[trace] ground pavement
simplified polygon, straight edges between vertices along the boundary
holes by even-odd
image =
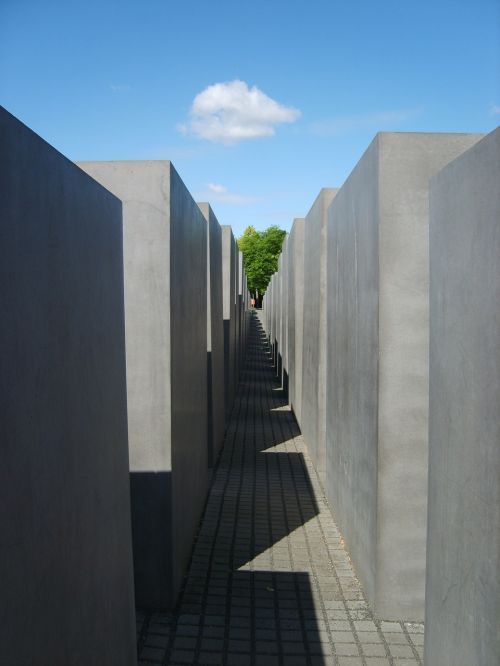
[[[414,666],[422,663],[424,626],[399,622],[382,622],[374,620],[366,602],[296,422],[276,381],[265,336],[257,313],[253,313],[245,368],[242,375],[223,450],[215,470],[207,503],[178,608],[172,615],[137,612],[139,664],[187,664],[231,666]]]

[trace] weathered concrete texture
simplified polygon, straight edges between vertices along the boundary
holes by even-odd
[[[269,305],[269,338],[272,361],[275,362],[275,349],[276,327],[276,297],[275,288],[276,278],[276,274],[272,274],[269,286],[269,292],[270,296]]]
[[[240,258],[241,254],[235,241],[234,259],[235,263],[234,271],[235,281],[234,322],[234,380],[235,394],[239,378],[241,357],[240,354],[240,336],[241,332],[240,307],[240,291],[241,287]]]
[[[136,664],[135,625],[128,469],[121,202],[94,181],[0,106],[0,291],[2,368],[0,375],[1,517],[0,560],[0,664],[36,664],[42,666],[87,664],[92,665]]]
[[[300,412],[300,424],[303,435],[321,480],[325,484],[326,456],[326,290],[326,246],[327,212],[328,207],[338,191],[334,188],[322,188],[306,218],[307,232],[304,237],[304,287],[302,381],[302,404]]]
[[[298,422],[301,422],[302,380],[303,320],[304,294],[304,226],[305,220],[299,218],[294,220],[288,241],[288,278],[289,282],[287,295],[288,299],[288,363],[289,385],[289,402]]]
[[[271,295],[270,304],[270,340],[273,362],[275,358],[276,328],[276,273],[271,277],[270,286],[270,291]]]
[[[222,225],[222,265],[223,287],[223,316],[224,338],[224,375],[226,420],[231,412],[234,400],[235,392],[235,330],[236,326],[235,319],[236,278],[235,271],[235,242],[231,227],[227,225]]]
[[[200,208],[207,222],[207,358],[207,386],[208,466],[211,468],[216,460],[224,439],[225,427],[224,384],[224,341],[223,318],[222,269],[222,231],[217,219],[208,203],[198,203]]]
[[[207,265],[207,224],[198,206],[191,197],[171,163],[166,161],[84,162],[79,165],[123,201],[128,414],[132,503],[132,519],[136,599],[139,607],[168,610],[175,603],[207,492],[207,298],[205,289]]]
[[[289,286],[288,263],[288,247],[289,233],[284,238],[282,247],[281,274],[280,278],[282,299],[281,297],[281,329],[282,369],[281,384],[284,396],[288,396],[289,373],[288,360],[289,317],[288,312],[288,294]]]
[[[238,373],[237,380],[238,382],[242,370],[245,350],[244,343],[244,338],[245,334],[244,329],[244,315],[245,311],[244,294],[244,282],[245,278],[243,264],[243,256],[242,252],[238,250],[238,291],[237,306],[238,328],[238,356],[239,360],[238,365]]]
[[[280,385],[282,381],[283,365],[283,329],[284,325],[283,316],[283,272],[282,268],[283,262],[283,254],[281,253],[278,259],[278,269],[276,273],[276,291],[277,295],[276,306],[276,351],[277,357],[276,372]]]
[[[487,666],[500,663],[500,440],[499,414],[500,396],[499,330],[500,270],[500,129],[497,129],[431,179],[430,194],[430,394],[429,437],[429,512],[427,562],[425,663],[429,666]]]
[[[328,228],[328,289],[327,479],[326,490],[371,604],[380,617],[419,620],[424,616],[425,558],[427,498],[428,385],[428,183],[431,176],[478,140],[478,135],[382,133],[376,137],[330,206]]]

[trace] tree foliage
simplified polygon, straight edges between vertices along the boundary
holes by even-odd
[[[263,231],[258,231],[252,226],[248,226],[238,241],[238,247],[243,254],[245,270],[247,275],[249,292],[255,297],[257,293],[261,296],[265,293],[268,284],[273,273],[278,269],[278,259],[286,232],[274,225]]]

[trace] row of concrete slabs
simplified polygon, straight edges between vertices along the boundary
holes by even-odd
[[[288,385],[289,400],[367,596],[378,618],[427,621],[426,664],[433,666],[497,663],[500,653],[496,628],[500,619],[499,548],[500,506],[498,488],[500,465],[498,421],[498,340],[500,129],[489,135],[382,133],[376,137],[342,187],[322,189],[305,219],[295,220],[284,247],[278,273],[273,276],[264,300],[265,320],[282,386]]]
[[[242,261],[230,228],[221,227],[209,205],[195,203],[170,161],[89,162],[73,164],[6,111],[0,108],[0,201],[2,296],[1,348],[2,352],[2,542],[0,550],[2,632],[9,638],[0,642],[0,663],[10,663],[136,663],[134,607],[169,612],[177,600],[206,498],[211,471],[220,452],[243,361],[246,312],[249,304]]]

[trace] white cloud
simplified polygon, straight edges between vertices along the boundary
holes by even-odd
[[[339,116],[312,123],[309,127],[310,133],[321,136],[340,136],[363,129],[372,129],[376,131],[389,130],[398,126],[421,115],[423,109],[419,108],[407,109],[374,113],[359,114],[350,116]]]
[[[235,192],[231,192],[228,188],[223,185],[215,183],[208,183],[206,187],[203,191],[196,194],[196,198],[198,201],[205,200],[212,202],[221,204],[242,205],[246,205],[258,202],[260,198],[253,196],[241,194]]]
[[[496,115],[500,114],[500,106],[492,104],[490,111],[491,115]]]
[[[219,83],[209,86],[196,96],[192,103],[188,122],[177,127],[181,132],[191,134],[210,141],[231,144],[243,140],[275,135],[275,126],[284,123],[291,123],[298,119],[301,113],[298,109],[283,106],[265,94],[255,86],[249,88],[246,82],[239,80],[229,82]]]
[[[113,93],[119,93],[128,92],[132,89],[130,85],[122,84],[112,84],[111,83],[110,88]]]

